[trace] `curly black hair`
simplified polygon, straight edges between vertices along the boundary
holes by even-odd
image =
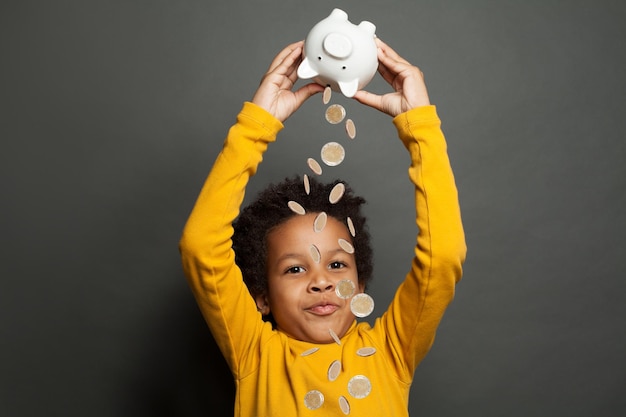
[[[305,208],[308,213],[317,213],[324,212],[328,215],[345,224],[348,217],[352,220],[356,232],[352,242],[355,250],[355,257],[359,282],[365,289],[372,277],[373,265],[373,252],[370,242],[370,235],[366,226],[366,219],[361,210],[361,206],[367,202],[361,197],[354,195],[352,189],[345,181],[336,180],[325,185],[313,178],[309,178],[310,194],[306,193],[302,177],[296,176],[275,184],[271,184],[257,196],[255,200],[243,210],[234,223],[233,247],[237,264],[240,268],[249,291],[254,296],[267,294],[266,260],[267,256],[267,235],[274,228],[297,215],[288,206],[288,201],[295,201]],[[345,191],[341,199],[332,205],[329,200],[330,191],[340,182],[344,183]]]

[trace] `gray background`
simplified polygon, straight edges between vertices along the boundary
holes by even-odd
[[[626,136],[626,7],[622,1],[414,1],[184,1],[4,1],[0,7],[0,101],[1,169],[0,416],[172,416],[231,415],[232,382],[183,278],[177,248],[178,237],[201,185],[242,102],[250,99],[273,56],[286,44],[301,38],[334,7],[342,7],[354,22],[369,20],[376,24],[378,35],[425,72],[432,101],[438,106],[458,184],[469,249],[464,278],[440,328],[433,350],[417,370],[409,407],[414,416],[626,416],[625,234]],[[376,252],[375,282],[371,289],[380,315],[409,266],[414,233],[411,191],[405,172],[409,162],[388,117],[335,95],[358,125],[358,138],[348,143],[340,128],[323,122],[323,105],[318,95],[290,119],[250,186],[251,195],[269,182],[307,171],[304,161],[329,140],[342,140],[348,152],[344,164],[327,170],[322,179],[343,178],[367,198]],[[387,89],[378,77],[369,87],[378,93]]]

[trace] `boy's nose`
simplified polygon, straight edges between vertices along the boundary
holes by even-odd
[[[318,274],[315,278],[311,280],[311,282],[309,286],[309,290],[313,292],[325,292],[334,290],[334,283],[330,280],[325,277],[324,274]]]

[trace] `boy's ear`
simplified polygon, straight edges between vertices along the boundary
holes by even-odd
[[[255,301],[257,306],[257,310],[263,315],[265,316],[269,314],[270,312],[270,308],[268,300],[266,295],[264,294],[260,294],[255,297]]]

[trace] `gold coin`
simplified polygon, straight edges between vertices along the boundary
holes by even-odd
[[[376,354],[376,349],[373,347],[365,347],[358,349],[356,353],[359,356],[365,357],[373,355],[375,352]]]
[[[317,233],[321,232],[324,228],[327,222],[327,214],[324,212],[320,212],[322,213],[319,213],[314,221],[314,231]]]
[[[307,161],[307,163],[309,167],[315,174],[320,175],[322,174],[322,169],[320,165],[316,160],[312,158],[308,158]]]
[[[323,96],[323,102],[324,104],[328,104],[330,102],[332,95],[332,90],[330,86],[328,86],[324,89]]]
[[[348,136],[350,139],[354,139],[356,136],[356,128],[354,123],[352,119],[347,119],[346,122],[345,126],[346,132]]]
[[[341,410],[344,414],[345,415],[349,415],[350,413],[350,406],[348,401],[344,396],[340,396],[338,402],[339,400],[339,405]]]
[[[315,410],[319,408],[323,405],[324,401],[324,396],[320,391],[316,390],[311,390],[305,395],[304,402],[306,407],[311,410]]]
[[[335,289],[336,294],[339,298],[346,299],[350,298],[354,294],[356,287],[352,280],[345,279],[338,282]]]
[[[329,333],[335,342],[339,345],[341,345],[341,342],[339,338],[335,332],[331,329],[329,329]]]
[[[339,240],[338,238],[338,243],[344,251],[350,254],[354,253],[354,248],[349,242],[345,240],[340,238]]]
[[[334,360],[329,367],[327,374],[328,378],[328,380],[332,382],[336,380],[338,377],[341,371],[341,362],[338,360]]]
[[[301,353],[301,354],[299,355],[303,357],[308,356],[318,351],[320,349],[317,347],[313,347]]]
[[[354,237],[356,236],[356,233],[354,225],[352,219],[349,217],[347,217],[347,224],[351,235]]]
[[[311,245],[310,248],[310,252],[311,256],[315,263],[319,263],[321,259],[321,255],[318,248],[314,245]]]
[[[340,144],[336,142],[328,142],[322,147],[321,152],[321,158],[324,163],[329,166],[336,166],[342,163],[345,157],[345,151],[344,147]]]
[[[342,183],[337,183],[332,189],[329,195],[329,201],[332,205],[333,204],[337,203],[342,197],[345,191],[345,185]]]
[[[308,176],[305,173],[303,177],[304,188],[307,195],[311,194],[310,193],[310,184]]]
[[[304,215],[306,212],[304,208],[298,203],[294,201],[289,201],[288,203],[288,207],[295,213],[300,215]]]
[[[332,124],[337,124],[341,122],[345,118],[346,112],[344,107],[338,104],[333,104],[328,107],[325,113],[325,117],[328,122]]]
[[[371,383],[367,377],[362,375],[355,375],[348,383],[348,391],[353,398],[361,399],[367,397],[370,393],[372,388]]]
[[[374,308],[374,302],[371,296],[367,294],[363,293],[359,293],[352,298],[350,305],[352,313],[356,316],[361,318],[369,316],[372,312]]]

